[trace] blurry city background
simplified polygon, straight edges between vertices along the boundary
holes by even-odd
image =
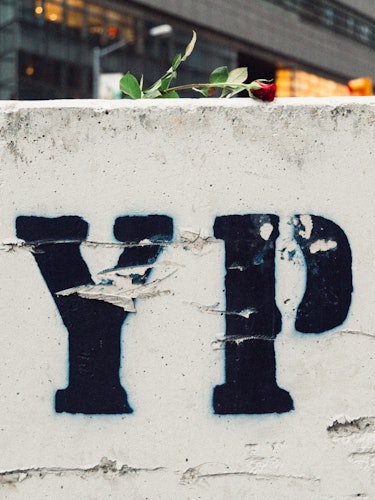
[[[375,77],[375,0],[217,0],[0,0],[0,99],[43,99],[103,97],[110,98],[120,97],[117,90],[119,76],[129,70],[139,78],[143,73],[146,84],[152,83],[168,68],[174,54],[183,51],[190,39],[193,29],[197,31],[198,41],[193,54],[179,70],[178,84],[206,82],[209,74],[216,67],[226,65],[229,69],[246,65],[249,69],[249,81],[258,78],[274,79],[277,85],[277,97],[293,96],[372,95],[372,81]]]

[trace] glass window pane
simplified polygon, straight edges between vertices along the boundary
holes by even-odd
[[[73,10],[68,8],[67,12],[66,13],[66,25],[72,28],[81,29],[83,25],[83,12],[79,10]]]
[[[106,34],[109,39],[124,39],[129,42],[133,42],[135,38],[135,22],[133,16],[124,15],[118,12],[111,10],[107,10],[106,13],[107,21]]]
[[[103,18],[104,12],[103,8],[99,6],[90,3],[87,7],[87,16],[88,30],[90,37],[98,41],[98,43],[102,34],[103,34],[104,28]]]
[[[61,4],[49,2],[45,2],[44,11],[45,19],[48,21],[52,22],[61,23],[63,18],[63,12]]]
[[[82,9],[84,5],[84,4],[83,0],[67,0],[66,3],[69,9],[69,7],[79,8]]]
[[[13,20],[14,20],[16,13],[14,4],[12,5],[2,4],[4,5],[0,5],[0,24],[5,24]]]

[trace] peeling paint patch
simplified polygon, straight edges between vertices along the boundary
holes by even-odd
[[[313,229],[313,224],[312,217],[309,215],[300,215],[299,219],[301,224],[304,226],[304,231],[302,228],[299,232],[299,233],[302,238],[309,239],[311,236]],[[295,219],[294,223],[296,224],[294,225],[298,225],[298,219]]]
[[[201,252],[206,245],[216,241],[211,237],[210,237],[208,233],[205,229],[201,229],[197,230],[188,228],[186,229],[182,229],[179,236],[179,240],[176,244],[181,244],[185,250],[188,250]]]
[[[273,229],[273,225],[270,223],[264,223],[260,228],[260,237],[266,241],[269,239],[272,233]]]
[[[159,284],[176,273],[177,269],[167,265],[155,265],[151,266],[138,266],[105,270],[100,273],[101,281],[97,284],[92,285],[90,284],[78,286],[57,292],[56,296],[68,296],[74,294],[86,299],[100,300],[121,307],[124,311],[136,313],[134,299],[141,298],[151,298],[160,295],[170,294],[170,290],[159,290]],[[147,272],[154,267],[160,268],[162,273],[160,278],[144,283],[142,282],[146,277]]]
[[[372,433],[375,432],[375,417],[361,417],[357,419],[351,420],[347,420],[345,416],[340,419],[334,421],[331,425],[327,427],[328,434],[332,437],[347,437],[356,434]]]
[[[218,309],[217,308],[219,304],[215,304],[212,306],[201,305],[196,303],[191,303],[191,305],[195,306],[199,310],[203,312],[205,312],[223,315],[229,315],[240,316],[248,319],[252,314],[256,314],[257,310],[254,308],[247,308],[240,311],[229,311]]]
[[[235,265],[231,265],[233,266],[228,266],[227,270],[238,270],[242,272],[243,271],[248,268],[245,266]]]
[[[221,337],[212,342],[212,346],[214,350],[223,349],[227,343],[233,343],[239,345],[244,342],[248,341],[257,340],[264,340],[272,343],[275,339],[271,337],[262,335],[241,336],[231,335],[232,336]]]
[[[337,248],[337,242],[332,240],[331,240],[320,239],[315,241],[310,245],[310,251],[313,255],[314,254],[318,252],[323,252],[335,249]]]
[[[281,257],[283,260],[286,259],[289,261],[292,261],[296,253],[298,248],[297,243],[293,240],[289,241],[286,241],[285,244],[284,248],[282,248],[281,253]]]

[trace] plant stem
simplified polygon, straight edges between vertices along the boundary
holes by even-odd
[[[197,88],[213,88],[211,87],[220,88],[224,88],[228,87],[235,88],[240,88],[247,89],[248,85],[247,84],[239,83],[221,82],[218,82],[214,83],[208,83],[188,84],[182,85],[169,88],[164,91],[164,93],[167,93],[173,91],[177,91],[190,89]]]

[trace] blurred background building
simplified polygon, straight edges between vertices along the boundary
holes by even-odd
[[[357,93],[371,93],[371,79],[375,78],[375,0],[234,0],[44,0],[0,0],[0,99],[90,98],[93,94],[93,55],[95,47],[104,48],[121,41],[123,46],[101,58],[101,70],[106,73],[123,73],[130,70],[137,76],[144,74],[146,83],[150,83],[168,68],[173,54],[182,51],[190,39],[192,28],[198,32],[198,42],[193,54],[179,71],[179,83],[206,81],[211,70],[220,65],[249,67],[251,80],[257,78],[272,78],[276,80],[279,96],[310,96],[345,95],[349,93],[347,81],[361,77],[370,77],[367,81],[357,80]],[[158,36],[152,36],[150,29],[163,24],[171,25],[172,31]]]

